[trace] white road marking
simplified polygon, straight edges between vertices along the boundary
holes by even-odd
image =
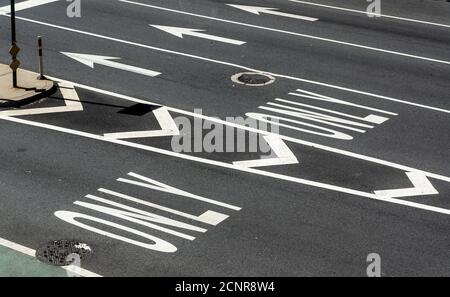
[[[353,103],[349,102],[339,99],[312,92],[305,90],[301,89],[297,89],[297,93],[290,92],[289,95],[295,96],[303,98],[307,98],[322,101],[345,105],[373,111],[386,114],[391,115],[397,116],[399,114],[388,111],[371,107],[363,105]]]
[[[162,106],[152,111],[156,118],[161,128],[161,129],[157,130],[145,131],[121,132],[117,133],[108,133],[103,135],[108,138],[122,139],[143,138],[152,137],[171,136],[175,136],[181,134],[175,122],[169,112],[168,112],[166,107]]]
[[[320,188],[367,198],[411,207],[420,209],[450,215],[450,209],[446,209],[399,199],[387,197],[383,197],[375,194],[328,184],[284,175],[251,168],[238,166],[223,162],[211,160],[183,154],[140,144],[125,141],[116,139],[111,139],[101,136],[89,133],[61,127],[26,120],[12,117],[0,117],[1,119],[13,122],[60,132],[79,136],[92,139],[131,147],[178,158],[215,166],[226,168],[259,175],[296,183],[312,186]],[[103,220],[100,223],[110,223]],[[75,221],[73,223],[85,226]],[[93,217],[88,218],[92,220]]]
[[[134,42],[123,40],[94,33],[87,32],[62,26],[55,25],[30,19],[19,17],[15,17],[18,19],[29,22],[42,25],[67,31],[84,35],[117,42],[134,46],[153,50],[173,54],[213,63],[239,68],[247,71],[264,73],[281,78],[313,84],[350,92],[358,94],[365,95],[377,98],[422,108],[450,114],[450,110],[426,105],[412,102],[368,92],[320,82],[292,76],[273,73],[256,69],[246,66],[222,61],[189,54],[165,49]],[[118,0],[121,1],[125,0]]]
[[[0,245],[5,247],[16,251],[31,257],[35,258],[36,251],[35,250],[16,243],[7,240],[2,238],[0,238]],[[90,271],[80,267],[76,267],[72,265],[68,265],[70,266],[62,266],[61,268],[84,277],[101,277],[101,275],[99,275]]]
[[[414,187],[410,188],[398,189],[386,190],[374,191],[375,194],[384,197],[389,197],[393,198],[404,197],[418,196],[427,195],[434,195],[439,193],[424,174],[420,172],[407,172],[406,174],[412,183]]]
[[[357,13],[367,15],[367,11],[362,11],[340,7],[335,6],[327,5],[311,2],[296,0],[289,0],[289,1],[303,4],[321,7],[338,10]],[[429,25],[437,26],[441,27],[450,28],[450,25],[438,23],[419,20],[408,18],[402,17],[383,14],[380,14],[381,17],[411,22],[424,24]]]
[[[31,8],[50,3],[55,2],[60,0],[26,0],[28,1],[23,1],[15,4],[15,11],[19,11]],[[0,7],[0,15],[2,14],[9,13],[11,12],[10,5]]]
[[[239,25],[254,28],[296,36],[311,39],[337,44],[358,48],[378,52],[406,57],[435,63],[439,63],[443,64],[450,65],[450,61],[443,60],[425,57],[396,51],[383,49],[369,46],[327,38],[311,35],[299,33],[267,27],[254,25],[246,23],[239,22],[196,14],[156,6],[142,3],[125,0],[118,0],[122,2],[141,6],[167,11],[187,15],[208,19],[217,21]]]
[[[261,130],[212,117],[176,108],[166,106],[167,110],[177,113],[199,118],[205,120],[218,123],[223,125],[240,129],[264,135],[272,135],[280,137],[284,140],[291,142],[326,151],[354,158],[383,165],[401,170],[407,172],[418,171],[423,173],[428,177],[444,181],[450,183],[450,177],[428,172],[407,166],[356,153],[351,152],[316,143],[303,140],[287,136],[276,134],[263,130]],[[67,81],[56,78],[48,77],[56,81],[61,81],[69,83],[77,87],[91,91],[137,103],[159,105],[158,103],[154,103],[150,101],[136,98],[130,96],[124,95],[77,83]]]
[[[240,129],[264,135],[271,135],[281,137],[283,140],[322,150],[342,155],[383,165],[401,170],[407,172],[419,171],[423,173],[428,177],[444,181],[450,183],[450,177],[428,172],[407,166],[356,153],[351,152],[312,142],[306,141],[291,137],[272,133],[264,130],[261,130],[212,117],[176,108],[166,106],[167,110],[177,113],[199,118],[205,120],[218,123],[223,125]],[[57,78],[49,77],[51,79],[58,81],[63,81],[83,89],[118,98],[137,103],[159,105],[158,103],[154,103],[150,101],[136,98],[130,96],[124,95],[77,83],[61,80]]]
[[[220,213],[214,212],[209,210],[199,216],[192,215],[187,213],[153,203],[143,200],[127,195],[101,188],[97,191],[107,194],[111,195],[139,204],[145,205],[149,207],[170,213],[183,217],[216,226],[224,220],[230,216],[224,215]],[[119,180],[124,182],[124,180],[129,181],[128,179]]]
[[[160,75],[161,73],[155,71],[137,67],[123,64],[109,60],[115,60],[121,58],[104,56],[73,53],[65,52],[60,52],[63,54],[91,68],[94,68],[94,65],[97,64],[121,70],[139,74],[151,77],[155,77]]]
[[[314,22],[318,20],[317,18],[309,17],[288,13],[280,12],[278,8],[261,7],[257,6],[240,5],[230,4],[226,4],[229,6],[252,13],[253,14],[260,15],[261,13],[268,14],[285,17]]]
[[[450,214],[450,209],[446,209],[418,203],[387,197],[383,197],[375,194],[314,181],[303,179],[251,168],[238,166],[228,163],[197,157],[149,146],[117,139],[112,139],[89,133],[42,123],[11,117],[0,117],[1,119],[13,122],[60,132],[101,141],[122,145],[160,154],[220,167],[226,168],[292,182],[316,187],[367,198],[411,207],[444,214]],[[179,113],[194,116],[211,121],[265,135],[275,135],[280,137],[285,140],[315,148],[347,156],[375,163],[402,170],[406,172],[420,172],[428,177],[448,182],[450,183],[450,177],[443,176],[387,161],[326,146],[289,137],[283,136],[233,123],[183,110],[168,107],[168,110]],[[132,97],[79,84],[73,83],[72,84],[81,88],[139,103],[151,104],[150,102]]]
[[[273,153],[277,156],[273,158],[266,158],[254,160],[243,161],[239,161],[233,162],[234,165],[239,166],[255,168],[256,167],[261,167],[281,165],[298,164],[299,162],[297,158],[281,138],[271,135],[267,135],[263,137],[267,142],[271,148]]]
[[[205,39],[221,42],[236,45],[242,45],[246,43],[246,42],[241,41],[233,39],[226,38],[213,35],[204,33],[200,33],[206,30],[196,29],[185,28],[168,26],[152,25],[150,23],[150,26],[158,29],[180,38],[183,38],[184,35],[192,36]]]
[[[22,116],[43,114],[52,113],[73,112],[78,111],[82,111],[83,107],[80,101],[79,97],[72,84],[65,82],[59,82],[58,87],[62,95],[64,100],[65,106],[54,107],[42,108],[20,109],[15,109],[3,111],[0,111],[0,116]]]
[[[187,197],[196,200],[208,203],[230,209],[237,211],[241,211],[241,208],[236,206],[215,200],[207,198],[187,192],[183,190],[176,188],[155,180],[132,172],[131,171],[128,175],[141,180],[145,181],[146,183],[139,182],[123,178],[119,178],[117,181],[135,185],[163,192],[170,193],[175,195]]]

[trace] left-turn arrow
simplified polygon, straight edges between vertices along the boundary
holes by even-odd
[[[93,68],[95,64],[101,65],[118,69],[139,74],[147,76],[154,77],[159,75],[162,73],[146,69],[120,63],[110,60],[116,60],[121,58],[114,57],[94,55],[82,54],[77,53],[61,52],[63,54],[83,64]]]

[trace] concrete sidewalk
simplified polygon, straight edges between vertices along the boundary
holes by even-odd
[[[0,64],[0,107],[19,107],[31,103],[44,97],[52,95],[56,90],[56,86],[54,82],[50,80],[39,80],[37,75],[39,74],[20,69],[18,71],[18,88],[12,88],[12,71],[8,65]]]

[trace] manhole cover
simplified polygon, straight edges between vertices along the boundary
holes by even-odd
[[[245,73],[240,73],[236,74],[231,77],[231,80],[236,83],[245,85],[250,86],[265,86],[270,84],[274,82],[275,78],[274,77],[267,74],[259,73],[247,72],[243,72]]]
[[[44,246],[40,248],[36,252],[36,258],[42,262],[50,265],[57,266],[65,266],[70,265],[74,261],[74,257],[68,257],[69,255],[76,254],[82,259],[89,255],[93,252],[92,248],[88,245],[77,240],[57,240],[48,243]]]

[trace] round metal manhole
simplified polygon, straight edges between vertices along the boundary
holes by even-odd
[[[40,248],[36,252],[36,258],[42,262],[50,265],[57,266],[67,266],[72,264],[75,260],[74,254],[78,255],[80,260],[81,260],[93,253],[92,248],[88,245],[77,240],[57,240],[48,243]]]
[[[231,80],[236,83],[245,85],[250,86],[265,86],[271,84],[275,81],[274,77],[270,75],[262,73],[248,72],[243,72],[245,73],[240,73],[236,74],[231,77]]]

